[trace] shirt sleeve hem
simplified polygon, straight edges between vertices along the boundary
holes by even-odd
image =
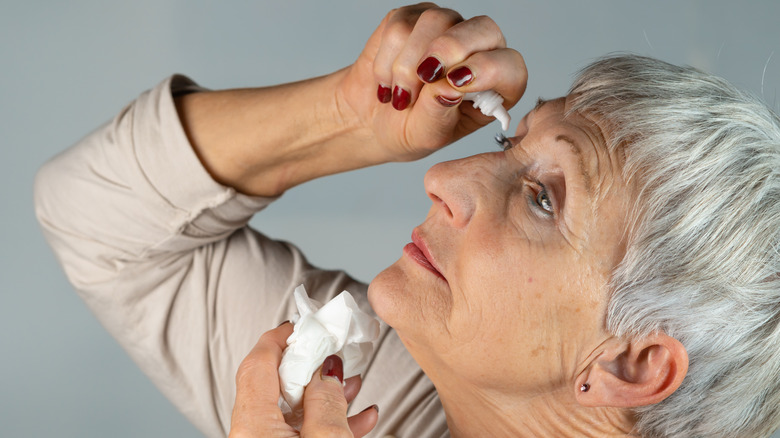
[[[238,220],[240,216],[249,216],[265,207],[279,197],[269,197],[249,196],[238,192],[234,189],[220,184],[213,179],[198,158],[183,128],[174,104],[174,96],[194,92],[206,90],[184,75],[173,75],[152,89],[144,93],[137,99],[133,113],[133,127],[132,131],[134,152],[145,177],[164,200],[182,213],[186,220],[191,220],[199,215],[203,210],[219,208],[222,215]]]

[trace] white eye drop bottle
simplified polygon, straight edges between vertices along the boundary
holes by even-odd
[[[503,131],[507,131],[509,128],[510,117],[503,105],[503,100],[502,96],[492,90],[490,90],[472,93],[466,93],[462,99],[473,101],[473,107],[478,109],[485,115],[494,117],[500,121]]]

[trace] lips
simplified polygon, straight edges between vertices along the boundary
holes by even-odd
[[[433,273],[446,282],[446,279],[436,266],[434,261],[423,239],[419,235],[416,228],[412,234],[412,242],[408,244],[404,247],[404,253],[420,265]]]

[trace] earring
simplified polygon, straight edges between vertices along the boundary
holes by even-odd
[[[590,385],[587,383],[585,383],[581,385],[580,390],[582,393],[586,392],[590,389]]]

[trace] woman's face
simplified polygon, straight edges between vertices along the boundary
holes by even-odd
[[[631,194],[620,174],[620,158],[607,152],[600,129],[594,122],[577,114],[564,118],[568,99],[562,98],[542,104],[524,118],[511,141],[515,146],[503,152],[486,153],[433,166],[425,176],[425,188],[433,203],[427,218],[412,234],[413,243],[406,246],[400,259],[376,277],[369,287],[369,298],[378,315],[396,330],[404,343],[432,380],[451,379],[513,394],[523,391],[553,390],[572,383],[587,356],[608,337],[605,328],[608,283],[611,271],[622,258],[625,223]]]

